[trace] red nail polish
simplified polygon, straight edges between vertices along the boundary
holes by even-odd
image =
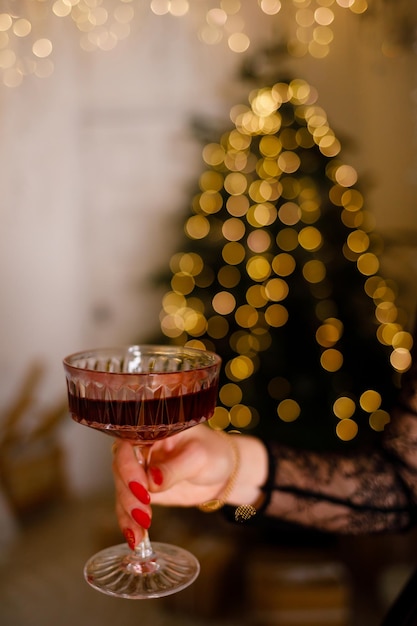
[[[160,469],[155,467],[152,467],[148,469],[150,473],[153,481],[157,486],[161,485],[163,481],[163,475]]]
[[[146,505],[150,503],[150,496],[148,492],[143,485],[135,481],[131,481],[129,484],[129,488],[135,497],[142,503]]]
[[[135,537],[134,532],[130,529],[128,528],[123,531],[123,534],[128,545],[132,551],[135,547]]]
[[[131,513],[132,516],[135,521],[146,530],[150,527],[151,523],[151,519],[149,515],[141,509],[133,509]]]

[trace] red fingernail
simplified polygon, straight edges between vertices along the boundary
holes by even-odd
[[[153,481],[157,486],[161,485],[163,481],[163,475],[160,469],[155,467],[151,467],[149,470],[150,473]]]
[[[123,534],[128,545],[132,551],[135,547],[135,537],[134,532],[130,529],[128,528],[123,531]]]
[[[135,481],[132,481],[129,483],[129,487],[134,496],[142,503],[146,505],[150,503],[150,496],[148,492],[143,485]]]
[[[140,509],[133,509],[131,513],[132,516],[135,521],[142,527],[147,530],[150,527],[151,523],[151,519],[149,515],[147,513]]]

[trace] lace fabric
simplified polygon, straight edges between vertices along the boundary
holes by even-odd
[[[417,355],[414,349],[413,367],[404,375],[402,389],[391,415],[391,420],[384,430],[378,447],[360,452],[342,454],[338,452],[321,454],[314,451],[305,451],[272,442],[267,445],[273,460],[270,464],[270,474],[267,486],[267,500],[262,514],[295,524],[328,532],[348,534],[375,533],[385,531],[398,531],[413,525],[417,519]]]

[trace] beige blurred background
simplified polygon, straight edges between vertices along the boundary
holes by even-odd
[[[154,15],[143,1],[132,24],[130,36],[110,51],[83,52],[78,43],[79,34],[69,19],[50,19],[46,29],[54,45],[54,72],[47,79],[28,76],[14,89],[0,84],[0,428],[22,404],[24,412],[23,428],[33,429],[42,416],[62,413],[65,391],[61,357],[78,349],[144,340],[157,329],[161,293],[151,281],[156,271],[165,268],[182,235],[177,226],[178,214],[188,206],[190,189],[201,169],[201,146],[189,126],[194,116],[226,124],[230,107],[246,100],[250,87],[238,77],[242,62],[262,46],[285,42],[295,30],[288,11],[273,18],[262,13],[255,0],[243,0],[240,9],[252,41],[247,53],[234,54],[224,41],[215,47],[202,43],[196,35],[207,5],[220,5],[193,1],[201,7],[184,17]],[[413,0],[397,2],[397,11],[381,0],[365,17],[336,5],[329,55],[324,58],[277,56],[276,75],[302,77],[317,88],[319,100],[342,144],[343,160],[356,168],[369,210],[375,214],[377,228],[388,239],[384,259],[386,272],[401,283],[404,306],[413,311],[416,297],[417,247],[416,187],[417,179],[417,40],[404,29],[417,23]],[[54,434],[62,450],[65,488],[72,497],[96,497],[111,491],[110,440],[73,424],[64,414]],[[0,523],[7,552],[10,537],[19,537],[20,525],[6,494],[1,494]],[[327,4],[312,2],[309,9]]]
[[[178,230],[178,214],[188,206],[190,189],[201,169],[201,146],[189,127],[194,117],[227,123],[230,106],[246,101],[250,86],[238,78],[242,62],[262,46],[285,42],[294,29],[286,12],[273,18],[262,13],[255,2],[246,2],[241,9],[252,41],[247,53],[236,54],[224,43],[210,46],[199,41],[197,32],[204,15],[202,10],[184,17],[158,16],[142,7],[133,21],[131,35],[109,51],[83,52],[78,43],[79,35],[70,20],[49,21],[47,32],[54,43],[54,72],[49,78],[26,77],[18,88],[0,87],[0,181],[2,192],[1,212],[0,411],[15,401],[31,363],[40,362],[44,370],[36,390],[38,406],[47,408],[65,393],[61,359],[66,354],[86,347],[143,340],[157,328],[161,294],[152,282],[153,274],[166,266],[182,235]],[[374,213],[378,229],[399,244],[389,250],[393,270],[407,280],[416,268],[415,252],[408,246],[417,225],[416,208],[417,61],[412,42],[394,48],[388,57],[380,48],[396,24],[390,13],[361,16],[336,6],[330,54],[324,58],[278,56],[275,72],[300,77],[314,85],[331,124],[342,143],[342,158],[357,169],[369,209]],[[108,480],[107,458],[93,475],[85,471],[93,450],[108,445],[89,432],[81,432],[70,423],[63,430],[74,489],[89,490]]]

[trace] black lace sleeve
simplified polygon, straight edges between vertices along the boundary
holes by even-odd
[[[293,523],[330,532],[355,534],[405,529],[417,522],[417,365],[414,357],[414,365],[404,377],[402,392],[391,416],[391,420],[383,434],[380,447],[369,453],[345,454],[335,453],[322,455],[315,452],[298,450],[275,443],[267,445],[274,461],[270,466],[266,504],[263,508],[263,514]]]

